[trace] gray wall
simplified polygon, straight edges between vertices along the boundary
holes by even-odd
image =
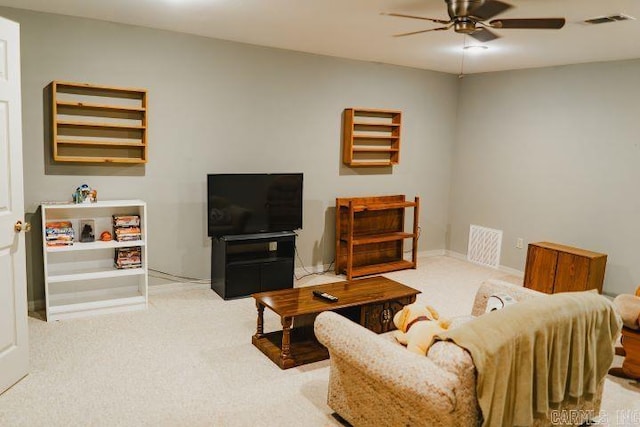
[[[243,172],[304,172],[304,230],[299,234],[298,249],[305,267],[331,263],[334,255],[334,197],[388,194],[405,194],[422,198],[420,251],[444,248],[448,218],[449,192],[458,84],[456,76],[441,73],[311,55],[98,21],[0,7],[0,15],[21,23],[25,198],[27,212],[35,212],[40,201],[67,200],[76,187],[84,182],[97,189],[100,200],[140,198],[148,202],[148,242],[150,267],[181,275],[204,278],[209,276],[210,241],[206,236],[206,173]],[[44,88],[54,79],[149,89],[149,163],[145,166],[123,167],[54,165],[50,160],[45,140]],[[403,111],[403,135],[400,165],[390,168],[352,170],[341,165],[341,114],[344,108],[353,106],[398,109]],[[38,273],[40,248],[32,242],[30,249],[29,299],[42,299],[42,280]]]
[[[85,182],[98,189],[100,199],[142,198],[148,202],[150,266],[176,274],[208,278],[210,247],[205,228],[205,177],[207,173],[300,171],[305,173],[304,229],[297,240],[303,265],[316,267],[334,260],[334,197],[401,193],[422,198],[420,251],[446,248],[465,254],[469,223],[505,230],[501,264],[523,270],[528,242],[550,240],[609,254],[605,284],[606,293],[630,292],[640,280],[640,269],[635,250],[640,233],[640,202],[634,191],[640,176],[640,103],[640,60],[471,75],[460,81],[453,75],[284,51],[143,28],[0,7],[0,15],[21,23],[23,96],[25,201],[28,212],[35,212],[40,201],[68,199],[75,188]],[[149,92],[149,164],[135,167],[63,166],[51,163],[46,144],[45,88],[53,79],[147,88]],[[400,109],[405,113],[400,165],[390,169],[349,169],[340,164],[341,111],[352,106]],[[39,246],[31,243],[29,262],[29,299],[42,299]],[[515,249],[516,238],[525,238],[525,249]]]
[[[502,265],[524,270],[527,242],[549,240],[608,254],[604,292],[614,294],[633,291],[640,280],[639,244],[640,238],[640,135],[640,61],[635,60],[466,76],[461,82],[452,183],[450,249],[466,254],[469,224],[476,224],[503,230]],[[515,249],[517,237],[525,238],[525,249]]]

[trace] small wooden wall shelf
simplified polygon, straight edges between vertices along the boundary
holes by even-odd
[[[407,201],[404,195],[367,197],[336,198],[336,253],[335,270],[336,274],[346,274],[348,280],[356,277],[417,267],[417,250],[419,207],[419,200],[417,196],[414,201]],[[414,208],[412,232],[404,232],[406,208]],[[411,260],[405,260],[403,251],[405,239],[412,239]]]
[[[346,108],[343,114],[343,163],[351,167],[370,166],[391,166],[399,163],[401,124],[401,111],[357,108]]]
[[[147,162],[147,90],[57,81],[51,83],[52,91],[52,140],[53,160],[57,162],[112,163],[125,163],[134,164]]]

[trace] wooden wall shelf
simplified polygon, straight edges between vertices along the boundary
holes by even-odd
[[[335,270],[336,274],[346,274],[348,280],[356,277],[417,267],[417,250],[419,207],[419,200],[417,196],[414,201],[407,201],[404,195],[343,198],[336,198],[336,253]],[[412,232],[404,232],[406,208],[414,208],[413,227]],[[412,240],[411,260],[404,260],[404,242],[407,238]]]
[[[357,108],[346,108],[343,114],[343,163],[351,167],[370,166],[391,166],[399,163],[401,120],[401,111]]]
[[[108,163],[123,163],[134,164],[147,162],[147,90],[57,81],[52,81],[52,138],[53,160],[59,162]]]

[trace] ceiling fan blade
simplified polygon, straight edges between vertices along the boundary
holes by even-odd
[[[503,19],[493,20],[489,23],[492,28],[511,29],[560,29],[564,26],[566,22],[565,18],[534,18],[530,19]]]
[[[448,24],[451,22],[448,20],[434,19],[432,18],[410,15],[395,13],[388,13],[382,12],[381,15],[382,15],[405,18],[424,20],[436,23],[443,24]]]
[[[399,34],[394,35],[393,37],[401,37],[418,34],[427,32],[436,31],[442,31],[447,30],[452,27],[451,26],[450,24],[449,26],[441,27],[430,29],[417,31]]]
[[[486,28],[481,27],[472,33],[468,34],[472,37],[477,40],[481,42],[488,42],[501,37]]]
[[[473,9],[469,12],[470,15],[477,18],[482,21],[487,20],[496,16],[500,14],[513,7],[512,5],[496,0],[487,0],[478,7]]]

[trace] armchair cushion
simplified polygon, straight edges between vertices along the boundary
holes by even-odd
[[[620,294],[614,298],[614,304],[618,309],[623,321],[624,325],[628,328],[636,330],[640,330],[640,296],[638,296],[627,294]]]

